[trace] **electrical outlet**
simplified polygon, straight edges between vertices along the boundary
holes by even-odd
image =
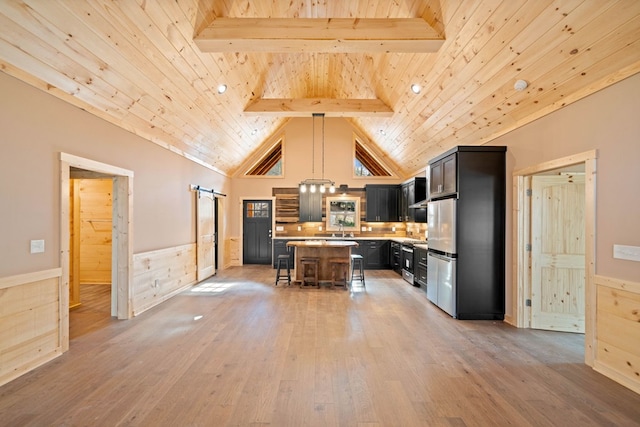
[[[321,227],[320,225],[318,228],[319,231],[322,231],[323,229],[322,225]]]

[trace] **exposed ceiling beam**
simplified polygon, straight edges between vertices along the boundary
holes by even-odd
[[[437,52],[445,41],[423,18],[370,18],[366,19],[350,18],[217,18],[193,39],[202,52],[281,52],[368,53],[382,52],[423,53]]]
[[[245,114],[287,117],[307,117],[314,113],[324,113],[326,117],[370,117],[374,116],[379,117],[388,117],[393,115],[393,110],[382,101],[378,99],[339,99],[317,98],[283,99],[273,98],[267,99],[263,98],[255,101],[248,106],[244,111]]]

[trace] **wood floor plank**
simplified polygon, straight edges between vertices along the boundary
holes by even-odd
[[[232,267],[131,320],[118,321],[104,314],[110,296],[104,291],[94,307],[87,303],[70,313],[72,334],[69,352],[42,367],[0,387],[0,425],[39,426],[113,425],[124,426],[481,426],[607,426],[640,426],[640,396],[583,365],[583,336],[574,334],[517,329],[498,321],[455,321],[428,301],[423,290],[410,286],[392,271],[367,270],[367,286],[353,291],[273,286],[274,270],[268,266]]]

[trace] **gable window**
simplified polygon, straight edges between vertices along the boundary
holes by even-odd
[[[378,176],[376,177],[385,176],[391,176],[391,173],[372,156],[363,146],[357,138],[355,141],[354,170],[354,175],[357,177]]]
[[[261,158],[259,162],[246,173],[247,176],[282,176],[283,167],[282,148],[282,140],[279,140],[270,151]]]

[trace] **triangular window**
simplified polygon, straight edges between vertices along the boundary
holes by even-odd
[[[254,166],[245,174],[249,176],[282,176],[282,168],[283,164],[282,153],[282,140],[279,140],[275,146]]]
[[[362,145],[358,140],[355,140],[354,172],[355,176],[363,176],[361,177],[370,176],[391,176],[391,173],[374,158]]]

